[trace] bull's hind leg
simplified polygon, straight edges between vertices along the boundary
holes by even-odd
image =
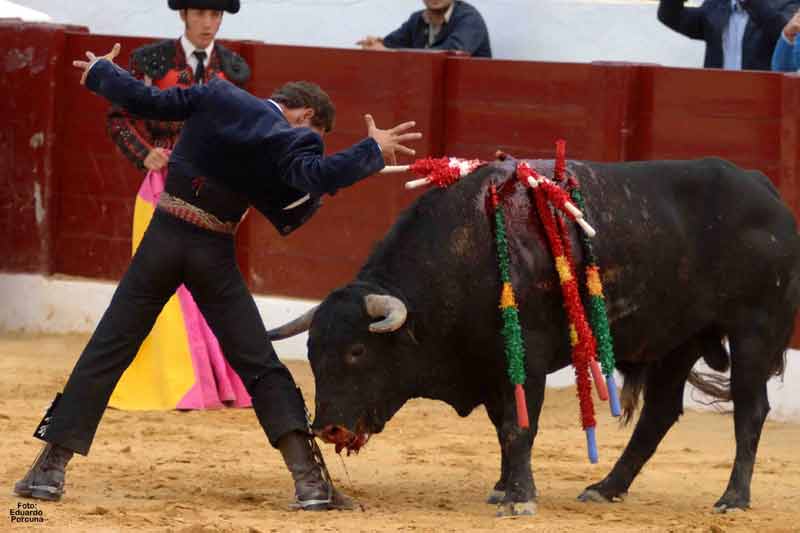
[[[698,342],[693,339],[667,355],[664,359],[651,363],[646,371],[643,409],[632,436],[624,452],[611,471],[603,480],[586,488],[578,498],[582,501],[610,502],[623,496],[644,465],[648,461],[667,432],[683,413],[683,391],[689,373],[700,355]]]
[[[750,503],[750,486],[758,446],[764,422],[770,408],[768,400],[766,383],[777,368],[781,368],[782,356],[791,330],[791,326],[785,326],[782,331],[776,331],[774,320],[762,316],[761,327],[748,326],[747,330],[729,334],[731,350],[731,393],[734,404],[734,418],[736,445],[736,455],[727,489],[714,507],[719,513],[734,508],[748,508]]]

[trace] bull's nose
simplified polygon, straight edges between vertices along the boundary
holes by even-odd
[[[355,438],[355,434],[343,427],[335,425],[328,425],[320,430],[315,430],[314,432],[322,441],[329,443],[338,443],[340,444],[349,442]]]
[[[312,427],[312,431],[316,437],[320,438],[327,441],[341,437],[349,432],[348,430],[340,426],[328,424],[323,427],[316,428]]]

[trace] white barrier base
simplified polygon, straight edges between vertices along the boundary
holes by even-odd
[[[117,283],[90,280],[82,278],[52,277],[23,274],[0,274],[0,331],[16,331],[47,334],[78,333],[91,333],[95,328],[112,297]],[[267,328],[276,327],[300,315],[318,303],[314,301],[284,298],[256,296],[255,301]],[[275,343],[275,349],[281,359],[305,359],[307,334],[303,334]]]
[[[0,274],[0,331],[18,331],[47,334],[72,333],[91,333],[111,299],[116,284],[82,279],[21,274]],[[769,418],[778,421],[800,421],[800,351],[789,349],[785,374],[782,380],[773,378],[768,385],[771,408]],[[282,324],[300,315],[319,302],[314,301],[272,297],[255,296],[256,303],[268,329]],[[275,348],[281,359],[306,359],[306,333],[275,343]],[[569,367],[548,376],[548,387],[562,387],[572,385],[574,381],[573,369]],[[701,394],[689,385],[685,394],[685,405],[690,408],[713,409],[697,401],[702,399]],[[599,414],[607,414],[607,406],[597,404],[596,409]],[[732,405],[723,405],[722,408],[730,409]],[[623,382],[618,376],[618,384]]]

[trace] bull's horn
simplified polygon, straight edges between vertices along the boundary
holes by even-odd
[[[371,332],[380,333],[393,332],[400,328],[405,322],[407,315],[407,309],[404,303],[399,299],[393,296],[385,295],[369,294],[365,296],[365,304],[368,315],[373,318],[379,318],[386,317],[382,321],[370,323],[369,329]]]
[[[268,331],[267,334],[270,341],[280,340],[297,335],[308,330],[318,306],[315,306],[299,317],[283,325]]]

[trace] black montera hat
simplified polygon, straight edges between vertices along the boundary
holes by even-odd
[[[168,0],[168,7],[174,10],[193,9],[211,9],[230,12],[228,13],[237,13],[240,8],[240,4],[239,0]]]

